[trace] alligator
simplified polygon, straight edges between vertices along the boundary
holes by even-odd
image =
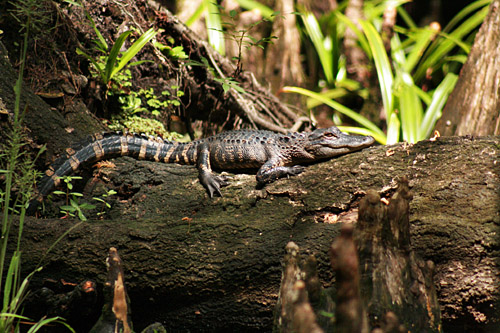
[[[304,166],[301,165],[320,161],[359,150],[372,145],[375,140],[370,136],[353,136],[342,133],[336,126],[307,132],[297,132],[282,134],[264,130],[237,130],[225,132],[209,137],[186,143],[174,142],[142,135],[118,132],[95,134],[73,148],[68,149],[46,172],[39,184],[35,197],[30,203],[28,213],[33,214],[41,201],[59,185],[61,177],[69,175],[81,167],[101,160],[122,156],[129,156],[142,160],[189,165],[196,165],[199,172],[199,179],[210,197],[222,196],[220,189],[227,184],[226,177],[214,175],[211,170],[258,169],[256,176],[259,187],[280,178],[297,175],[304,171]]]

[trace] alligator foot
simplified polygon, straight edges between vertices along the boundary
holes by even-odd
[[[263,187],[267,183],[269,183],[281,178],[298,175],[303,172],[306,168],[304,166],[296,165],[294,166],[281,166],[269,168],[267,169],[263,166],[259,171],[256,176],[259,188]]]
[[[212,198],[215,196],[222,197],[222,194],[220,190],[221,187],[229,185],[228,181],[230,177],[224,176],[226,175],[215,176],[211,173],[205,172],[200,175],[200,181],[204,187],[205,187],[210,198]]]

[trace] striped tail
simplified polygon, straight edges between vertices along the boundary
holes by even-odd
[[[54,190],[61,182],[60,178],[69,175],[78,170],[82,166],[91,164],[101,160],[122,156],[129,156],[137,159],[168,163],[174,163],[194,165],[197,159],[197,147],[199,141],[184,143],[167,141],[160,138],[154,138],[143,135],[124,133],[108,133],[96,134],[91,136],[74,147],[67,149],[66,152],[51,165],[39,183],[35,197],[31,200],[26,214],[33,215],[44,198]]]

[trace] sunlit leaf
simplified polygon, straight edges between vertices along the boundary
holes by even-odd
[[[458,79],[458,76],[452,73],[448,73],[440,84],[436,89],[432,97],[432,100],[426,111],[426,112],[419,129],[419,140],[425,139],[429,137],[433,130],[436,122],[441,116],[442,110],[446,102],[449,95],[453,90],[455,86]]]
[[[332,45],[331,41],[325,38],[318,22],[316,18],[312,12],[304,12],[302,16],[300,16],[303,22],[306,29],[307,33],[311,40],[315,48],[321,63],[324,74],[326,79],[329,84],[333,84],[334,80],[333,66],[332,51]]]
[[[132,58],[140,51],[141,51],[146,44],[159,32],[154,29],[155,28],[151,28],[143,34],[131,45],[129,49],[123,52],[122,56],[119,61],[118,65],[115,67],[111,73],[111,77],[112,77],[127,65]],[[111,58],[111,53],[110,56]]]
[[[210,44],[214,49],[222,55],[225,55],[225,43],[221,20],[221,16],[219,8],[214,0],[204,0],[206,9],[206,18],[205,18],[208,35],[208,39]]]
[[[362,31],[357,27],[355,23],[339,11],[335,11],[335,16],[336,14],[337,19],[345,24],[354,32],[357,37],[360,44],[360,46],[370,59],[372,56],[370,47],[366,38]]]
[[[428,70],[438,67],[448,53],[457,45],[455,41],[461,41],[466,36],[476,29],[484,21],[489,9],[487,5],[490,1],[477,1],[462,10],[457,16],[463,18],[479,8],[484,7],[476,12],[471,16],[460,24],[455,30],[450,31],[449,25],[445,28],[439,38],[436,38],[423,55],[421,61],[416,70],[414,76],[416,81],[421,80],[426,74]],[[453,19],[453,23],[458,24],[458,20]]]
[[[400,126],[400,122],[398,117],[396,113],[393,113],[390,118],[388,122],[387,135],[387,139],[386,144],[393,144],[399,142]]]
[[[274,12],[272,9],[265,5],[257,1],[251,0],[236,0],[237,3],[243,8],[247,10],[257,10],[261,13],[262,17],[272,21],[276,16],[280,14],[279,12]]]
[[[197,21],[202,15],[204,12],[206,8],[206,1],[202,1],[198,6],[193,14],[184,22],[186,26],[191,27],[193,23]]]
[[[393,94],[392,96],[393,75],[390,63],[381,38],[379,34],[371,23],[364,21],[359,21],[362,27],[370,46],[378,77],[380,86],[383,103],[388,119],[391,117],[393,110]]]
[[[381,143],[385,144],[386,139],[384,134],[377,126],[367,119],[356,112],[335,101],[325,97],[320,94],[314,92],[303,88],[297,87],[293,87],[287,86],[282,89],[283,92],[292,93],[296,93],[312,98],[316,99],[321,102],[331,107],[335,110],[347,116],[360,124],[365,127],[376,140]]]
[[[399,99],[401,126],[404,140],[411,143],[414,143],[418,141],[418,128],[422,118],[423,108],[420,100],[414,89],[413,83],[406,83],[401,84],[399,92]]]

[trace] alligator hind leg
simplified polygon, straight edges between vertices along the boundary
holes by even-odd
[[[272,182],[280,178],[297,175],[301,173],[305,170],[305,167],[299,165],[289,166],[283,166],[277,165],[276,161],[270,160],[263,164],[259,170],[256,176],[257,181],[260,187],[265,184]]]
[[[217,196],[221,197],[222,195],[220,188],[228,185],[227,177],[223,176],[217,176],[212,173],[210,162],[210,153],[207,144],[202,144],[199,148],[197,162],[197,166],[199,173],[199,178],[200,182],[205,188],[210,198]]]

